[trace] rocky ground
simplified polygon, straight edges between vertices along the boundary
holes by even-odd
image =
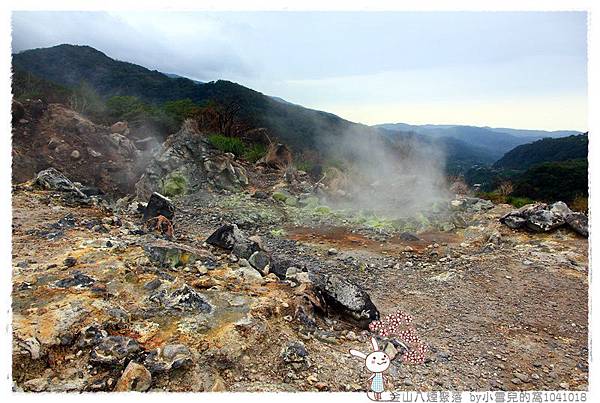
[[[388,388],[400,390],[584,390],[588,388],[588,255],[587,218],[559,205],[540,205],[516,211],[511,207],[465,196],[442,202],[415,216],[391,219],[368,212],[337,209],[320,186],[301,172],[252,165],[211,148],[189,125],[169,139],[135,187],[138,196],[110,197],[111,184],[104,186],[105,196],[99,196],[55,171],[45,171],[33,181],[16,180],[13,189],[13,389],[27,391],[367,391],[369,372],[347,350],[370,351],[369,323],[400,310],[412,316],[415,330],[427,348],[424,363],[405,363],[408,352],[392,337],[378,337],[381,347],[393,357]],[[151,192],[183,190],[170,201]],[[111,176],[103,172],[92,185],[101,187]],[[45,135],[26,121],[21,126],[37,136]],[[39,121],[52,128],[56,121],[43,116]],[[66,113],[55,106],[48,109],[62,117]],[[21,148],[30,160],[35,151]],[[59,167],[68,175],[71,166]],[[78,118],[67,123],[82,125]],[[25,159],[14,166],[27,166]]]
[[[13,318],[14,346],[13,376],[17,388],[30,391],[57,390],[113,390],[123,383],[122,374],[129,362],[144,364],[149,390],[195,391],[212,390],[250,391],[281,390],[365,390],[368,373],[347,352],[349,348],[368,350],[368,332],[342,318],[317,316],[317,327],[308,332],[295,315],[298,296],[304,294],[302,285],[270,275],[240,274],[241,262],[224,250],[205,244],[206,238],[224,222],[229,222],[234,208],[213,208],[210,198],[191,207],[177,202],[174,223],[177,243],[190,246],[199,261],[184,267],[163,267],[150,259],[145,249],[157,242],[158,234],[142,233],[140,217],[132,213],[118,214],[98,206],[66,205],[58,193],[24,188],[14,190],[13,256],[14,260]],[[429,348],[425,364],[401,364],[399,359],[389,370],[395,389],[525,390],[530,389],[587,389],[587,241],[564,228],[547,235],[517,232],[499,224],[499,218],[511,208],[504,205],[473,214],[472,225],[447,233],[418,233],[419,240],[403,240],[397,236],[377,240],[348,225],[311,227],[289,224],[282,230],[251,230],[247,233],[260,235],[265,249],[292,264],[316,274],[338,273],[365,289],[382,315],[401,309],[413,316],[419,334]],[[285,349],[292,342],[302,342],[308,356],[285,362]],[[272,215],[286,215],[288,207],[273,200],[256,202]],[[213,308],[206,312],[204,302]]]

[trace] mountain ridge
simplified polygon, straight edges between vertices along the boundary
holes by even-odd
[[[565,136],[580,134],[579,132],[566,130],[551,132],[540,130],[518,129],[500,129],[485,127],[462,125],[413,125],[402,123],[396,123],[392,124],[387,124],[375,125],[374,127],[390,130],[410,131],[422,135],[427,135],[436,138],[449,137],[462,140],[470,145],[484,150],[491,155],[493,160],[497,160],[503,157],[503,155],[516,147],[547,137],[553,138],[567,137]]]
[[[136,64],[111,58],[103,52],[90,46],[62,44],[52,47],[26,50],[12,55],[14,68],[22,70],[51,82],[71,88],[87,83],[105,99],[118,95],[135,96],[146,102],[157,104],[180,99],[189,99],[199,104],[211,101],[226,103],[235,102],[239,104],[241,117],[256,127],[264,127],[297,152],[328,147],[349,133],[381,136],[388,140],[408,138],[411,132],[415,132],[428,144],[434,144],[443,148],[454,173],[460,173],[474,164],[491,164],[516,146],[538,139],[534,136],[518,136],[504,133],[498,134],[495,130],[470,126],[387,124],[370,126],[349,121],[332,113],[317,110],[291,103],[281,98],[264,94],[231,81],[219,80],[200,84],[194,80],[174,74],[151,70]],[[516,131],[520,129],[506,129]]]

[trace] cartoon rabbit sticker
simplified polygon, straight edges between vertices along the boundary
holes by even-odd
[[[369,379],[371,382],[371,390],[374,394],[375,400],[381,400],[384,389],[384,377],[383,372],[389,368],[391,361],[390,357],[384,351],[379,351],[379,347],[375,338],[371,336],[371,343],[374,351],[367,355],[359,351],[352,349],[348,350],[350,354],[365,360],[366,368],[374,374]]]

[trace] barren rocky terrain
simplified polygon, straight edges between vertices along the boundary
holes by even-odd
[[[15,181],[13,188],[13,389],[28,391],[365,391],[369,374],[360,361],[348,354],[348,349],[370,350],[368,323],[400,310],[412,316],[414,329],[427,347],[424,363],[411,364],[402,359],[408,353],[391,338],[378,336],[382,347],[394,357],[387,387],[399,390],[585,390],[588,386],[588,239],[572,230],[570,213],[552,213],[552,223],[537,232],[511,228],[500,221],[515,208],[463,195],[454,196],[418,218],[395,220],[336,208],[326,204],[326,190],[305,173],[250,164],[214,149],[189,124],[169,140],[151,161],[129,196],[94,195],[70,180],[84,181],[69,164],[60,167],[65,175],[52,170]],[[173,171],[186,178],[187,192],[167,199],[155,193]],[[16,153],[31,156],[34,151],[19,147],[23,126],[15,132]],[[43,136],[42,132],[26,123],[28,136]],[[521,211],[522,223],[539,224]],[[544,220],[550,207],[540,206]],[[54,158],[75,158],[70,153]]]

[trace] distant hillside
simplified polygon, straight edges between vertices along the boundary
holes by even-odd
[[[588,133],[559,138],[547,138],[519,146],[508,152],[492,166],[486,165],[473,167],[465,173],[465,180],[471,185],[478,184],[483,192],[489,197],[497,201],[502,201],[502,195],[498,193],[498,189],[504,184],[510,183],[512,188],[511,196],[525,198],[524,203],[531,199],[550,202],[560,200],[570,203],[575,203],[581,206],[582,200],[587,200],[588,194]]]
[[[270,135],[287,144],[298,154],[306,150],[321,152],[325,146],[330,151],[338,151],[338,140],[349,135],[382,137],[392,153],[403,146],[399,143],[415,134],[418,139],[434,147],[440,147],[445,151],[447,171],[451,174],[461,174],[474,165],[491,164],[509,150],[526,141],[520,136],[498,133],[494,129],[465,126],[437,125],[414,126],[401,124],[382,125],[373,127],[351,122],[330,113],[309,109],[286,101],[280,98],[266,95],[232,82],[219,80],[214,82],[202,83],[173,74],[150,70],[138,65],[113,59],[90,46],[59,45],[55,47],[29,50],[13,55],[14,86],[13,91],[18,98],[35,97],[40,96],[54,102],[61,102],[77,93],[94,91],[98,102],[117,96],[133,96],[149,104],[163,107],[167,102],[188,99],[199,106],[212,101],[223,104],[234,103],[239,107],[240,118],[250,126],[267,128]]]
[[[504,129],[485,127],[450,125],[413,125],[402,123],[389,123],[375,126],[392,130],[411,131],[419,134],[442,138],[442,137],[458,139],[469,145],[486,152],[494,161],[500,158],[507,152],[517,146],[539,139],[547,137],[557,137],[578,134],[577,132],[569,131],[560,131],[552,132],[536,130]]]
[[[578,159],[587,159],[588,151],[588,136],[586,132],[585,134],[575,135],[555,139],[549,138],[539,140],[529,144],[521,145],[508,152],[494,164],[494,168],[524,170],[534,165],[547,162],[557,162]]]
[[[38,77],[18,67],[13,68],[12,83],[12,90],[13,94],[17,100],[32,99],[42,99],[49,103],[61,103],[66,104],[69,98],[72,94],[72,91],[63,86],[47,80]]]
[[[578,197],[588,198],[588,163],[586,159],[571,160],[550,162],[545,162],[531,167],[521,175],[516,182],[513,194],[516,196],[526,197],[537,200],[550,201],[562,200],[571,203]]]
[[[277,137],[297,151],[318,146],[317,139],[321,136],[339,136],[348,130],[361,131],[373,133],[375,130],[367,126],[350,122],[330,113],[313,110],[274,99],[261,93],[229,81],[219,81],[200,84],[186,78],[177,78],[130,63],[114,60],[97,50],[88,46],[60,45],[54,47],[29,50],[13,55],[13,63],[14,67],[55,83],[71,88],[86,83],[96,90],[101,97],[106,98],[117,95],[128,95],[135,96],[146,102],[157,104],[180,99],[189,99],[200,104],[210,101],[225,102],[234,102],[240,106],[240,117],[257,127],[266,127]]]
[[[379,129],[391,140],[400,139],[415,138],[442,149],[447,159],[446,166],[447,172],[451,175],[459,175],[464,173],[474,165],[485,164],[492,164],[496,159],[495,154],[484,148],[469,144],[462,140],[451,137],[438,137],[427,135],[418,134],[411,131],[406,131],[390,130],[383,128]]]
[[[580,132],[569,130],[546,131],[544,130],[519,129],[505,128],[496,128],[484,127],[487,129],[497,132],[504,133],[520,137],[525,137],[531,140],[534,138],[556,138],[563,137],[580,134]]]

